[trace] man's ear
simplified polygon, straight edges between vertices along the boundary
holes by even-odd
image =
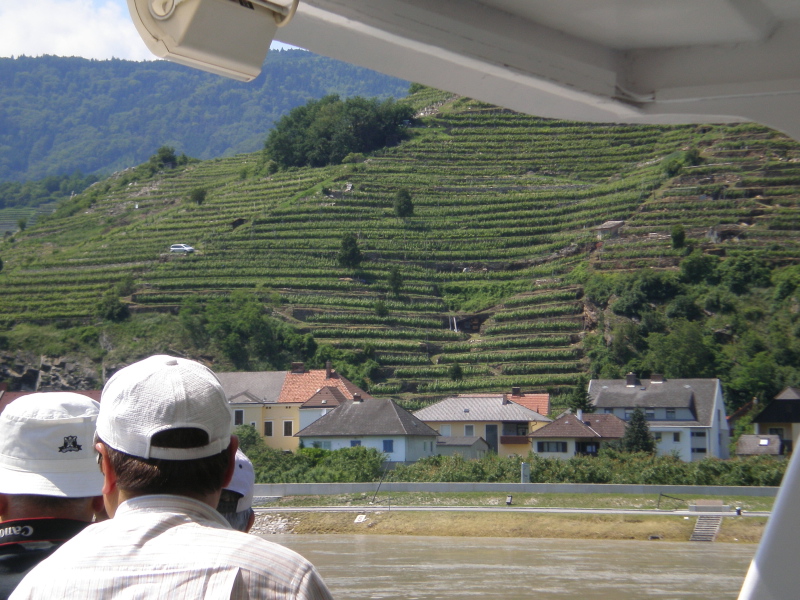
[[[235,462],[236,452],[239,446],[239,441],[237,435],[232,435],[229,447],[228,448],[228,463],[223,480],[222,489],[226,488],[230,483],[235,471]]]
[[[101,441],[94,445],[100,456],[99,462],[101,471],[104,476],[104,483],[102,491],[103,495],[108,495],[112,493],[116,490],[117,477],[109,458],[107,448]]]

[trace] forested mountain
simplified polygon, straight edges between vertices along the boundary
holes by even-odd
[[[138,62],[119,60],[93,60],[50,56],[36,57],[0,58],[0,182],[37,180],[51,175],[106,174],[141,163],[164,144],[195,158],[206,159],[260,150],[275,120],[311,99],[331,94],[385,98],[406,96],[407,82],[300,50],[270,51],[261,74],[254,82],[241,83],[164,61]]]

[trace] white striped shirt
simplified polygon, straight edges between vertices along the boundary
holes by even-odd
[[[312,564],[297,553],[261,538],[232,530],[218,512],[204,503],[185,497],[162,495],[149,495],[128,500],[118,507],[114,518],[88,527],[63,545],[50,557],[33,569],[12,594],[11,600],[33,599],[50,600],[120,599],[131,600],[227,599],[332,600],[330,593]]]

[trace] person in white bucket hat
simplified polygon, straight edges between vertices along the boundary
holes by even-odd
[[[164,355],[151,357],[118,371],[104,386],[97,426],[97,445],[104,477],[103,496],[110,519],[82,531],[30,572],[11,596],[12,600],[25,598],[52,599],[175,598],[332,600],[330,593],[313,565],[298,554],[272,542],[234,530],[216,509],[222,491],[233,478],[238,440],[232,433],[232,413],[220,382],[210,369],[194,361]]]
[[[0,415],[0,600],[5,600],[29,570],[55,551],[60,545],[90,524],[95,516],[103,511],[102,487],[103,479],[97,464],[93,440],[99,404],[86,396],[69,392],[50,392],[25,395],[10,403]]]

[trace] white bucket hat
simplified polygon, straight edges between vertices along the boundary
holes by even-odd
[[[185,359],[162,355],[156,355],[126,367],[113,375],[103,389],[96,433],[107,444],[116,450],[135,457],[174,460],[190,460],[208,457],[221,452],[229,446],[232,432],[232,413],[221,384],[212,371],[200,363]],[[167,448],[152,445],[152,438],[157,433],[178,428],[198,428],[208,433],[209,442],[205,446],[189,448]]]
[[[70,392],[29,393],[8,404],[0,416],[0,494],[27,494],[75,498],[102,495],[103,477],[97,464],[93,438],[100,404],[86,396]]]
[[[238,493],[242,496],[237,503],[236,512],[241,512],[252,507],[254,492],[255,475],[253,465],[246,455],[238,448],[235,457],[235,470],[231,482],[225,489]]]

